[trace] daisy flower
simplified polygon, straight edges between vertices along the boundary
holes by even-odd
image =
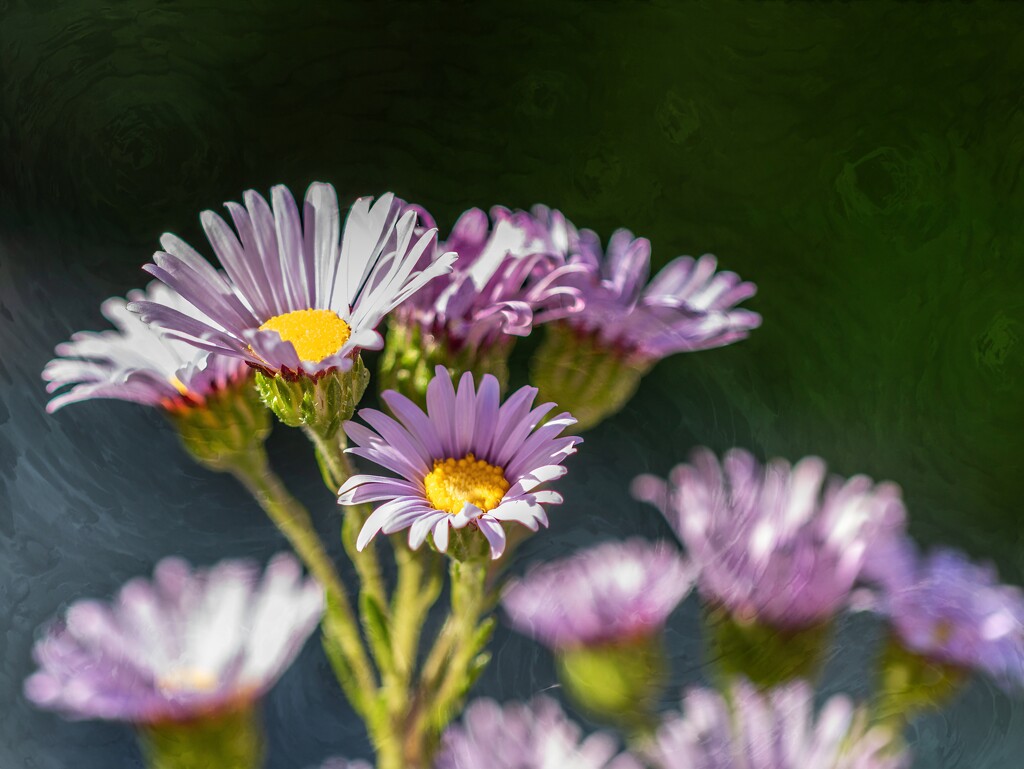
[[[228,711],[244,709],[260,698],[289,666],[319,622],[324,603],[322,588],[311,579],[304,579],[295,558],[282,554],[273,559],[260,579],[258,567],[248,562],[225,561],[209,569],[195,569],[176,557],[159,562],[152,581],[137,579],[126,584],[112,604],[84,600],[71,605],[64,618],[53,624],[35,645],[32,653],[40,669],[25,681],[25,695],[36,705],[76,719],[98,718],[150,725],[213,717]]]
[[[583,309],[565,321],[581,335],[593,338],[599,347],[613,351],[619,356],[648,366],[669,355],[724,346],[744,338],[761,324],[761,315],[736,306],[756,293],[756,286],[730,271],[717,271],[717,259],[708,253],[698,259],[683,255],[673,259],[649,282],[651,247],[647,238],[636,238],[629,230],[621,229],[612,234],[605,254],[596,235],[587,229],[580,233],[572,259],[588,268],[590,280],[583,284]]]
[[[690,591],[695,577],[694,571],[679,554],[676,546],[633,539],[622,543],[607,543],[585,550],[567,558],[533,567],[522,579],[511,582],[504,591],[502,606],[516,629],[555,649],[631,642],[659,632],[670,614]]]
[[[468,706],[461,722],[450,726],[443,736],[441,750],[436,763],[437,769],[478,769],[485,766],[494,769],[641,769],[642,765],[633,757],[625,753],[617,755],[616,739],[605,733],[596,733],[583,738],[580,727],[568,719],[556,701],[541,696],[526,704],[510,704],[503,706],[490,699],[478,699]]]
[[[690,463],[675,467],[668,483],[649,475],[634,480],[633,495],[660,508],[700,570],[699,589],[709,603],[725,607],[737,620],[796,630],[826,622],[847,605],[873,541],[904,525],[905,515],[900,489],[893,483],[875,484],[863,474],[845,480],[836,476],[826,479],[826,463],[817,457],[807,457],[794,466],[778,458],[763,466],[748,452],[736,448],[726,454],[721,464],[710,450],[699,449],[693,452]]]
[[[398,307],[394,314],[395,322],[408,327],[416,326],[423,337],[443,340],[450,351],[457,353],[467,348],[475,351],[505,341],[507,336],[528,336],[534,324],[563,317],[581,308],[579,289],[566,285],[566,277],[583,272],[583,266],[566,264],[544,223],[526,211],[513,211],[499,206],[491,209],[490,216],[477,207],[464,212],[454,226],[447,240],[437,246],[438,250],[458,252],[459,259],[453,272],[443,278],[433,281]]]
[[[635,393],[641,379],[657,361],[672,354],[715,348],[739,341],[762,322],[759,314],[736,306],[756,293],[756,286],[727,271],[718,272],[716,257],[707,254],[696,260],[687,256],[675,258],[649,283],[651,249],[649,241],[621,228],[612,235],[605,254],[596,234],[588,230],[577,231],[560,216],[550,219],[568,248],[568,262],[586,268],[574,283],[579,289],[583,308],[548,326],[544,342],[535,355],[530,371],[543,396],[569,407],[579,420],[582,429],[592,427],[619,411]]]
[[[355,446],[347,451],[380,465],[401,476],[354,475],[339,490],[340,505],[383,502],[368,518],[357,539],[357,547],[362,550],[380,531],[388,535],[409,528],[409,546],[416,550],[430,534],[438,551],[447,552],[450,528],[462,529],[470,525],[480,530],[489,542],[492,558],[499,558],[507,544],[503,523],[517,522],[534,531],[549,524],[544,506],[563,502],[559,493],[537,487],[565,475],[564,461],[581,439],[559,435],[576,421],[566,412],[540,423],[555,404],[548,403],[533,407],[536,389],[524,386],[500,405],[499,384],[494,376],[484,375],[477,390],[471,373],[462,375],[457,393],[446,369],[439,365],[426,393],[426,413],[405,396],[390,390],[381,397],[398,420],[370,408],[358,412],[370,427],[350,421],[343,428]]]
[[[658,769],[906,769],[911,758],[903,748],[893,744],[888,730],[867,727],[867,712],[842,695],[833,696],[815,717],[813,689],[805,681],[799,681],[762,694],[748,683],[735,684],[728,699],[718,692],[700,688],[693,689],[685,694],[682,716],[670,716],[658,730],[652,756]]]
[[[371,205],[370,197],[355,201],[342,232],[336,190],[330,184],[314,183],[308,189],[302,212],[285,186],[272,188],[270,204],[254,190],[244,193],[244,204],[226,203],[235,231],[215,212],[205,211],[200,218],[209,242],[227,273],[225,277],[191,247],[171,233],[160,239],[163,249],[145,269],[171,287],[208,318],[203,321],[157,301],[138,301],[129,306],[147,321],[200,348],[242,359],[271,376],[316,378],[331,370],[349,371],[360,349],[379,349],[384,343],[376,328],[386,314],[435,277],[450,270],[456,254],[434,252],[435,229],[413,236],[417,215],[389,192]],[[422,256],[432,254],[422,269],[415,269]]]
[[[127,309],[129,302],[157,302],[197,320],[203,317],[178,295],[155,280],[144,290],[130,291],[126,299],[110,298],[101,305],[101,312],[117,329],[95,332],[83,331],[74,333],[70,340],[57,346],[55,351],[58,357],[48,363],[42,373],[49,393],[59,393],[47,404],[47,411],[52,413],[69,404],[96,398],[109,398],[154,406],[170,411],[181,411],[203,406],[208,399],[245,381],[251,370],[243,361],[198,350],[190,344],[166,337],[145,323]]]

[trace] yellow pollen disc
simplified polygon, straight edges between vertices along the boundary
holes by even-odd
[[[207,670],[199,668],[182,668],[168,673],[159,677],[156,683],[159,689],[168,693],[200,693],[213,691],[219,683],[217,676]]]
[[[273,317],[260,326],[260,330],[272,330],[278,332],[283,340],[292,343],[300,359],[304,361],[319,362],[325,358],[339,352],[351,334],[350,326],[333,311],[324,309],[295,310]]]
[[[498,506],[510,486],[501,468],[476,458],[470,453],[460,459],[435,460],[433,470],[423,479],[427,498],[436,509],[458,514],[467,502],[486,512]]]

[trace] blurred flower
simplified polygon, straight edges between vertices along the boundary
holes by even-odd
[[[834,476],[826,480],[826,464],[818,457],[807,457],[792,467],[779,458],[762,467],[749,452],[735,448],[726,454],[721,465],[711,451],[700,448],[692,453],[691,464],[676,466],[668,483],[652,476],[639,476],[633,483],[633,496],[659,506],[701,572],[698,582],[703,597],[714,606],[722,606],[741,622],[757,622],[779,628],[800,629],[827,621],[845,607],[865,561],[865,555],[875,538],[904,525],[905,515],[900,489],[893,483],[875,484],[863,474],[847,480]]]
[[[756,287],[730,271],[716,272],[717,260],[710,254],[697,259],[680,256],[665,266],[648,285],[651,252],[649,241],[621,228],[613,234],[605,254],[594,231],[578,231],[556,212],[548,212],[552,227],[566,243],[569,263],[586,269],[573,283],[581,291],[582,309],[548,326],[545,339],[532,361],[531,374],[542,395],[570,409],[580,420],[581,429],[589,428],[620,410],[635,392],[643,375],[659,360],[672,354],[720,347],[744,338],[762,322],[759,314],[736,306],[756,293]]]
[[[152,582],[138,578],[127,583],[112,604],[83,600],[72,605],[64,618],[49,628],[32,650],[40,669],[25,681],[25,695],[37,706],[62,713],[71,718],[96,718],[126,721],[143,725],[218,717],[221,713],[245,709],[263,695],[294,659],[318,623],[323,606],[322,589],[314,580],[305,580],[293,556],[282,554],[272,559],[261,579],[255,564],[226,560],[211,568],[193,570],[181,559],[166,558],[157,565]]]
[[[468,706],[461,722],[450,726],[443,736],[441,750],[436,763],[437,769],[584,769],[641,769],[641,764],[634,758],[624,753],[616,756],[616,742],[610,734],[596,733],[582,739],[581,728],[568,719],[556,701],[546,697],[537,697],[528,704],[508,704],[503,707],[493,700],[479,698]]]
[[[928,660],[946,665],[981,671],[1009,688],[1019,688],[1024,682],[1024,593],[1017,587],[1001,584],[994,566],[973,563],[964,553],[948,548],[940,548],[923,557],[919,556],[913,543],[905,538],[897,556],[903,565],[899,571],[907,576],[900,581],[892,580],[878,596],[874,608],[889,620],[896,640],[904,648]]]
[[[107,300],[100,306],[103,314],[117,329],[97,332],[76,332],[69,341],[58,345],[55,351],[59,357],[49,362],[42,372],[49,393],[71,386],[48,403],[47,411],[52,413],[68,404],[95,398],[112,398],[175,411],[204,405],[208,398],[244,380],[251,371],[243,361],[202,351],[184,342],[164,336],[127,310],[127,303],[147,300],[163,304],[198,320],[204,320],[203,316],[169,288],[155,281],[144,290],[130,291],[126,300],[114,297]]]
[[[319,769],[372,769],[371,763],[361,760],[349,760],[339,757],[332,757],[323,762]]]
[[[342,235],[336,191],[330,184],[315,183],[308,189],[302,216],[290,192],[283,185],[272,188],[272,207],[255,190],[244,193],[245,205],[226,203],[238,235],[212,210],[200,216],[208,238],[227,273],[226,278],[193,249],[174,235],[165,234],[161,240],[164,248],[145,269],[177,291],[209,319],[200,321],[158,301],[137,301],[130,306],[148,322],[164,327],[197,347],[246,360],[269,375],[316,378],[332,369],[349,370],[359,349],[379,349],[384,343],[376,328],[387,313],[436,276],[448,271],[456,255],[432,251],[436,230],[413,237],[416,215],[412,210],[400,216],[403,204],[388,193],[371,206],[369,198],[359,198],[351,209]],[[427,252],[435,255],[421,270],[414,269]]]
[[[910,755],[892,742],[887,730],[867,727],[867,712],[862,708],[855,708],[847,697],[838,695],[829,699],[816,719],[814,713],[814,692],[809,684],[799,681],[763,694],[745,682],[735,685],[727,698],[712,689],[692,689],[684,696],[682,716],[669,717],[658,731],[653,756],[659,769],[900,769],[909,765]]]
[[[428,388],[426,413],[404,396],[389,390],[381,396],[398,421],[374,409],[362,409],[359,414],[373,429],[348,421],[343,429],[356,446],[347,450],[399,474],[401,478],[370,475],[354,475],[340,488],[339,504],[354,505],[366,502],[385,502],[370,515],[358,536],[357,547],[362,550],[378,532],[392,533],[409,528],[409,546],[416,550],[431,533],[436,549],[447,552],[450,528],[461,529],[471,525],[479,529],[489,541],[492,559],[501,556],[507,542],[502,522],[517,522],[532,530],[549,525],[543,505],[562,503],[562,497],[554,491],[538,490],[538,486],[561,477],[567,471],[561,463],[574,451],[579,438],[557,436],[576,421],[566,412],[543,422],[554,403],[532,407],[537,390],[524,386],[500,405],[499,386],[494,376],[484,375],[477,392],[471,373],[462,375],[457,394],[447,370],[439,366]]]
[[[568,558],[534,567],[520,580],[512,582],[505,590],[502,605],[516,629],[555,649],[632,641],[659,632],[667,618],[692,587],[695,572],[680,556],[675,546],[635,539],[622,543],[607,543],[578,553]]]

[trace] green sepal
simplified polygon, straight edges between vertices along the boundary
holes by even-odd
[[[253,452],[261,449],[271,429],[270,414],[263,404],[250,379],[242,380],[210,395],[201,403],[168,409],[166,413],[176,430],[185,449],[197,462],[210,469],[220,472],[232,469],[252,456]]]
[[[932,660],[905,648],[895,638],[889,637],[880,659],[880,684],[876,693],[872,711],[874,721],[890,726],[897,734],[918,714],[945,706],[960,690],[967,676],[963,668]]]
[[[408,397],[420,406],[425,407],[427,386],[434,377],[436,366],[444,366],[456,381],[466,371],[472,372],[477,383],[484,374],[492,374],[497,378],[502,394],[506,390],[509,378],[508,359],[516,338],[505,334],[498,342],[484,349],[451,346],[443,339],[423,334],[418,326],[409,327],[392,320],[387,333],[385,347],[378,366],[378,391],[395,390]]]
[[[578,420],[573,429],[580,431],[593,428],[622,409],[635,394],[642,378],[652,367],[652,362],[631,360],[600,344],[595,335],[582,335],[564,323],[553,323],[546,326],[544,339],[530,361],[530,381],[539,391],[538,402],[553,402]]]
[[[147,769],[257,769],[264,764],[264,740],[258,712],[253,704],[247,703],[241,708],[184,721],[171,721],[139,726],[138,734]]]
[[[351,418],[369,382],[369,372],[365,367],[360,356],[356,355],[351,369],[345,372],[335,369],[314,378],[306,376],[286,377],[280,374],[273,376],[257,371],[256,376],[256,387],[264,403],[285,424],[291,427],[308,427],[325,439],[332,439],[341,428],[343,422]]]
[[[721,676],[723,685],[727,687],[737,678],[746,678],[760,688],[766,689],[800,678],[813,680],[819,674],[832,634],[832,623],[826,622],[800,629],[781,629],[760,623],[739,621],[722,608],[705,612],[705,628],[710,658]]]
[[[621,642],[563,649],[556,653],[559,677],[567,692],[578,705],[598,719],[629,731],[642,731],[652,727],[656,720],[657,705],[663,690],[669,668],[661,633]]]
[[[392,651],[389,622],[383,608],[374,596],[366,591],[362,591],[359,596],[360,612],[363,627],[378,666],[382,672],[389,671],[393,668]]]

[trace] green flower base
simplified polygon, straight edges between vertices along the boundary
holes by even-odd
[[[874,721],[890,726],[898,734],[917,715],[926,711],[939,708],[948,703],[960,689],[966,677],[966,673],[963,669],[940,662],[930,660],[905,648],[896,639],[890,638],[880,658],[880,684],[872,709]]]
[[[175,427],[186,450],[201,464],[216,471],[228,470],[250,455],[254,447],[261,447],[271,430],[271,417],[250,379],[211,395],[203,404],[167,411],[168,417]]]
[[[263,402],[285,424],[291,427],[307,427],[326,439],[331,439],[338,433],[343,422],[350,419],[368,384],[370,376],[358,354],[351,369],[345,373],[338,370],[330,371],[315,379],[303,376],[296,379],[287,379],[280,375],[271,377],[261,372],[256,372],[256,387]]]
[[[598,719],[630,731],[642,731],[652,728],[656,722],[657,707],[667,676],[669,667],[665,654],[663,640],[660,634],[615,644],[607,644],[563,650],[556,655],[560,680],[568,693],[577,704]]]
[[[798,630],[783,630],[760,624],[740,622],[723,609],[715,609],[705,613],[705,627],[709,656],[720,675],[722,684],[727,686],[738,678],[745,678],[760,688],[767,689],[797,679],[815,679],[820,672],[831,637],[832,623],[825,623]]]
[[[391,322],[386,337],[386,343],[378,369],[378,391],[395,390],[408,397],[420,406],[425,407],[427,386],[435,374],[436,365],[444,365],[456,381],[466,371],[472,372],[477,382],[485,373],[497,377],[502,393],[506,390],[509,376],[508,361],[515,337],[506,336],[498,343],[485,350],[452,350],[440,339],[422,335],[418,327],[406,327],[396,322]]]
[[[635,394],[642,378],[651,369],[651,364],[626,361],[614,352],[599,345],[594,337],[582,336],[566,324],[556,323],[547,325],[544,340],[537,350],[531,362],[531,381],[539,390],[539,402],[555,402],[560,409],[568,411],[578,420],[576,431],[593,428],[622,409]]]
[[[260,720],[255,708],[250,707],[196,720],[141,726],[138,733],[147,769],[258,769],[264,763],[264,743]]]

